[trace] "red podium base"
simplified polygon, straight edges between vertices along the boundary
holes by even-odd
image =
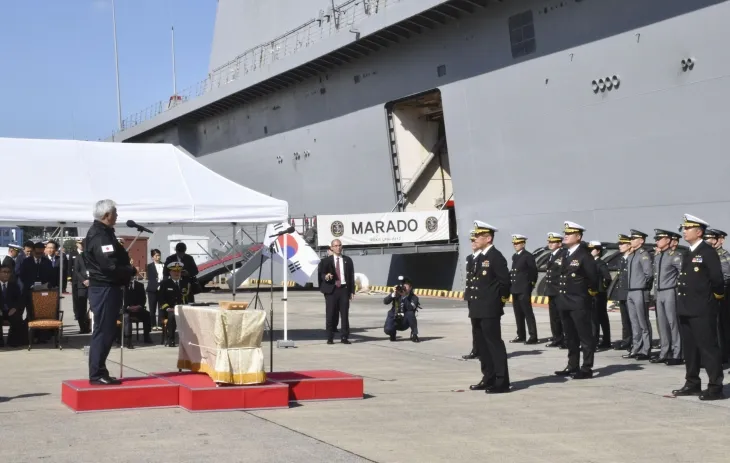
[[[303,401],[337,400],[348,399],[362,399],[364,394],[363,378],[334,370],[312,370],[310,371],[300,371],[267,373],[267,379],[289,385],[289,400],[298,402]]]
[[[148,377],[131,377],[122,379],[122,384],[114,386],[101,386],[91,385],[88,380],[71,380],[63,381],[61,394],[63,403],[76,412],[128,409],[168,407],[178,407],[178,385],[160,378]]]
[[[288,385],[271,381],[258,385],[244,385],[240,386],[230,385],[216,386],[215,382],[206,374],[185,372],[183,373],[161,373],[156,375],[179,386],[179,406],[191,412],[208,411],[241,410],[288,408]]]

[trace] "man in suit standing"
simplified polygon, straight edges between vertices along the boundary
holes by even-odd
[[[350,344],[348,338],[350,333],[349,324],[349,305],[355,294],[354,267],[351,257],[342,255],[342,245],[340,240],[336,239],[331,242],[331,250],[333,255],[322,260],[319,270],[320,291],[325,295],[327,326],[328,344],[333,344],[334,330],[337,316],[340,315],[342,325],[341,340],[342,344]]]
[[[559,293],[559,282],[560,258],[563,251],[562,244],[564,236],[559,233],[552,232],[547,234],[547,246],[551,253],[546,266],[545,287],[545,295],[548,296],[550,324],[551,328],[552,338],[551,342],[546,345],[548,347],[556,347],[565,348],[565,343],[564,333],[560,313],[557,307],[556,300]]]
[[[147,296],[147,306],[150,313],[151,319],[154,329],[158,329],[161,325],[162,315],[161,310],[158,317],[157,309],[158,307],[158,290],[164,274],[164,266],[161,260],[161,253],[159,249],[152,249],[151,252],[152,262],[147,265],[147,286],[146,290]]]
[[[571,376],[575,379],[592,379],[595,343],[593,333],[591,316],[592,310],[592,297],[597,295],[598,275],[596,263],[585,246],[581,242],[585,228],[575,222],[565,222],[564,235],[564,242],[566,249],[562,254],[560,267],[559,284],[560,289],[557,299],[557,304],[561,313],[568,350],[568,365],[562,370],[554,372],[559,376]],[[581,350],[583,355],[583,363],[579,366],[580,354]]]
[[[470,297],[469,316],[476,327],[476,331],[482,378],[478,384],[469,386],[471,390],[483,390],[487,393],[510,393],[510,384],[506,351],[501,332],[501,317],[504,313],[504,306],[510,295],[510,277],[506,259],[493,245],[494,234],[498,229],[482,221],[474,221],[474,231],[477,245],[481,252],[474,262],[474,275]]]
[[[80,334],[87,334],[91,332],[89,316],[88,315],[88,297],[89,277],[83,255],[83,240],[77,240],[77,251],[73,258],[72,278],[73,308],[76,318],[79,324]]]
[[[1,265],[4,267],[8,267],[11,271],[10,281],[16,282],[17,278],[16,271],[16,266],[21,249],[21,246],[13,243],[8,244],[8,254],[3,260]]]
[[[730,308],[727,298],[719,301],[720,307],[718,315],[718,332],[719,344],[722,355],[722,360],[723,364],[727,363],[730,358]],[[705,233],[704,238],[707,243],[716,250],[720,258],[721,265],[726,288],[725,293],[727,297],[727,288],[730,283],[730,253],[722,247],[726,233],[720,230],[714,229],[708,229]]]
[[[50,261],[53,269],[53,278],[57,285],[60,281],[62,284],[62,292],[66,293],[66,288],[67,278],[69,271],[68,258],[62,253],[58,256],[58,246],[56,242],[52,240],[47,242],[45,250],[46,254],[46,258]],[[61,279],[61,265],[63,265],[63,276]]]
[[[537,280],[538,274],[535,258],[532,253],[525,251],[526,239],[525,235],[513,234],[512,240],[515,253],[512,257],[511,282],[512,303],[517,326],[517,337],[509,342],[523,342],[527,344],[537,344],[538,338],[535,318],[531,301],[532,290]],[[525,324],[527,325],[527,332],[530,336],[526,341]]]
[[[599,241],[589,241],[588,247],[595,261],[598,273],[598,282],[597,289],[598,293],[593,298],[593,308],[592,319],[594,340],[596,344],[595,349],[608,349],[611,347],[610,322],[607,310],[607,291],[612,281],[612,279],[606,262],[601,258],[603,253],[603,244]],[[598,343],[600,330],[604,333],[601,343]]]
[[[706,221],[685,213],[682,229],[685,241],[690,245],[688,251],[683,255],[681,270],[678,281],[677,313],[679,317],[680,331],[686,366],[685,385],[681,388],[671,392],[676,396],[699,395],[700,400],[715,400],[724,398],[723,387],[722,354],[719,347],[717,332],[718,301],[724,300],[724,281],[720,259],[716,251],[702,239],[705,231],[709,226]],[[699,374],[702,365],[705,369],[709,378],[707,390],[701,390],[701,380]]]
[[[23,340],[22,337],[25,332],[22,317],[25,307],[25,300],[17,283],[10,280],[13,269],[9,266],[4,265],[0,267],[0,347],[4,347],[4,343],[2,329],[2,322],[7,321],[9,325],[8,340],[9,347],[17,347],[21,345]]]
[[[169,264],[173,262],[178,262],[183,266],[182,276],[192,281],[196,277],[199,272],[199,270],[192,256],[186,254],[187,247],[185,243],[181,242],[176,244],[175,250],[175,254],[170,255],[166,260],[163,268],[164,278],[170,278]]]
[[[628,292],[628,257],[631,247],[631,240],[628,235],[618,234],[618,245],[621,256],[619,259],[618,270],[616,277],[617,281],[612,294],[613,299],[617,301],[619,305],[622,325],[622,340],[613,348],[616,350],[631,350],[633,337],[632,332],[631,320],[629,316],[627,304]]]

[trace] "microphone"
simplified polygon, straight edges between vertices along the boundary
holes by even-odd
[[[134,228],[139,231],[141,232],[154,233],[153,231],[143,226],[137,224],[135,221],[131,220],[127,220],[126,225],[126,226],[130,228]]]
[[[294,226],[290,226],[290,227],[281,231],[276,234],[269,236],[270,238],[273,237],[277,237],[286,234],[290,234],[295,232],[295,228]]]

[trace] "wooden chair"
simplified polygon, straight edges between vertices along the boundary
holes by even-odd
[[[62,351],[63,323],[63,311],[59,309],[60,303],[58,289],[53,289],[49,290],[35,290],[31,292],[31,309],[29,312],[28,330],[29,342],[28,350],[31,350],[33,339],[33,330],[53,330],[55,333],[55,346]]]

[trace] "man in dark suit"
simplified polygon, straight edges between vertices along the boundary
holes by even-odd
[[[32,255],[34,243],[28,240],[23,243],[23,247],[22,251],[15,260],[15,276],[19,275],[20,271],[20,267],[23,261],[26,257],[30,257]]]
[[[165,261],[164,268],[163,267],[164,278],[170,278],[170,272],[168,266],[171,262],[179,262],[183,265],[182,276],[190,280],[194,279],[199,272],[197,265],[192,256],[186,254],[187,247],[185,243],[180,242],[176,244],[175,249],[176,253],[169,256]]]
[[[157,249],[152,249],[150,253],[153,261],[147,265],[147,285],[146,290],[148,303],[147,307],[150,313],[152,323],[156,330],[161,325],[162,313],[160,312],[159,317],[157,312],[158,304],[158,290],[164,274],[165,273],[163,269],[164,265],[161,261],[161,252]]]
[[[327,333],[328,337],[327,344],[333,344],[334,330],[336,318],[339,314],[342,323],[341,342],[345,344],[350,344],[348,338],[350,333],[349,324],[349,308],[350,302],[354,297],[355,291],[354,268],[352,259],[347,256],[342,255],[342,245],[340,240],[336,239],[331,242],[332,256],[327,257],[321,261],[318,278],[320,282],[320,290],[325,296],[327,324]]]
[[[125,313],[125,325],[124,330],[125,346],[130,349],[134,348],[132,344],[132,317],[143,323],[144,344],[153,344],[150,334],[151,330],[151,320],[150,313],[145,309],[146,301],[146,293],[144,285],[140,282],[133,278],[129,284],[125,286],[123,294],[123,306]]]
[[[18,277],[21,284],[21,288],[30,298],[30,291],[36,283],[47,284],[49,288],[55,288],[58,284],[58,279],[54,279],[54,271],[50,261],[44,255],[44,251],[45,247],[43,243],[38,242],[34,244],[32,256],[23,260]]]
[[[16,271],[16,266],[19,255],[22,248],[18,245],[11,242],[8,246],[8,254],[2,261],[1,266],[8,267],[11,271],[10,281],[16,282],[17,278]]]
[[[565,250],[560,257],[559,292],[556,302],[561,314],[568,350],[568,365],[564,370],[554,372],[559,376],[571,376],[575,379],[587,379],[592,378],[595,343],[593,336],[591,315],[592,311],[592,297],[597,294],[598,278],[596,263],[585,246],[581,242],[585,228],[575,222],[565,222],[564,235]],[[583,364],[579,367],[580,354],[581,350],[583,354]]]
[[[479,356],[482,375],[482,379],[478,384],[469,386],[471,390],[483,390],[487,393],[505,393],[510,391],[510,384],[506,351],[501,332],[501,317],[504,313],[504,306],[510,296],[510,277],[506,259],[492,244],[496,228],[484,222],[474,221],[475,241],[480,251],[474,262],[474,273],[469,304],[469,316],[475,329],[478,343],[477,350]]]
[[[551,252],[546,266],[545,287],[545,294],[548,298],[550,323],[552,336],[551,342],[546,345],[548,347],[554,347],[565,348],[564,332],[560,315],[560,311],[557,309],[556,299],[559,293],[559,265],[556,263],[560,257],[563,250],[562,246],[563,234],[551,232],[547,236],[547,247]]]
[[[607,349],[611,348],[610,335],[610,322],[607,310],[607,290],[611,283],[612,279],[606,262],[601,258],[603,253],[603,246],[601,242],[597,241],[589,241],[588,247],[596,263],[598,274],[598,284],[597,289],[598,293],[593,298],[593,310],[592,314],[593,334],[596,345],[595,349]],[[601,343],[598,343],[599,337],[599,331],[603,331],[603,337]]]
[[[9,325],[8,340],[9,347],[17,347],[21,345],[23,340],[22,338],[25,332],[22,317],[25,307],[25,299],[22,295],[21,290],[17,283],[10,280],[13,269],[9,266],[3,265],[0,269],[0,347],[4,346],[2,327],[2,322],[7,321]]]
[[[629,285],[628,276],[628,255],[631,249],[631,238],[627,235],[619,233],[618,238],[619,253],[622,255],[619,259],[618,270],[616,277],[616,283],[612,295],[613,300],[617,301],[619,305],[622,325],[622,340],[613,348],[616,350],[631,350],[633,343],[633,334],[627,303]]]
[[[80,334],[87,334],[91,332],[89,316],[88,315],[88,296],[89,278],[83,254],[83,240],[77,240],[77,252],[72,257],[73,266],[72,269],[72,281],[73,307],[74,313],[79,324]]]
[[[66,293],[67,278],[69,274],[69,266],[67,256],[63,253],[58,254],[58,245],[55,241],[51,240],[47,242],[45,250],[46,258],[50,261],[54,273],[53,278],[55,281],[57,286],[60,280],[62,288],[62,292]],[[61,280],[61,266],[63,266],[63,276]]]
[[[717,334],[717,315],[719,307],[718,301],[724,300],[724,280],[719,256],[713,248],[703,241],[704,232],[709,226],[707,222],[694,216],[685,214],[682,226],[685,241],[689,244],[689,249],[682,258],[681,270],[678,280],[677,304],[683,352],[685,358],[686,368],[685,385],[681,388],[671,392],[676,396],[699,395],[700,400],[715,400],[724,398],[723,389],[722,353],[719,346]],[[702,365],[705,369],[709,378],[707,390],[701,390],[701,380],[699,374]]]
[[[523,342],[527,344],[537,344],[538,340],[537,329],[531,299],[532,290],[537,280],[538,274],[536,263],[533,254],[525,250],[526,236],[518,234],[512,234],[512,240],[515,253],[512,257],[511,282],[512,303],[517,326],[517,337],[510,342]],[[527,325],[528,338],[526,341],[525,324]]]

